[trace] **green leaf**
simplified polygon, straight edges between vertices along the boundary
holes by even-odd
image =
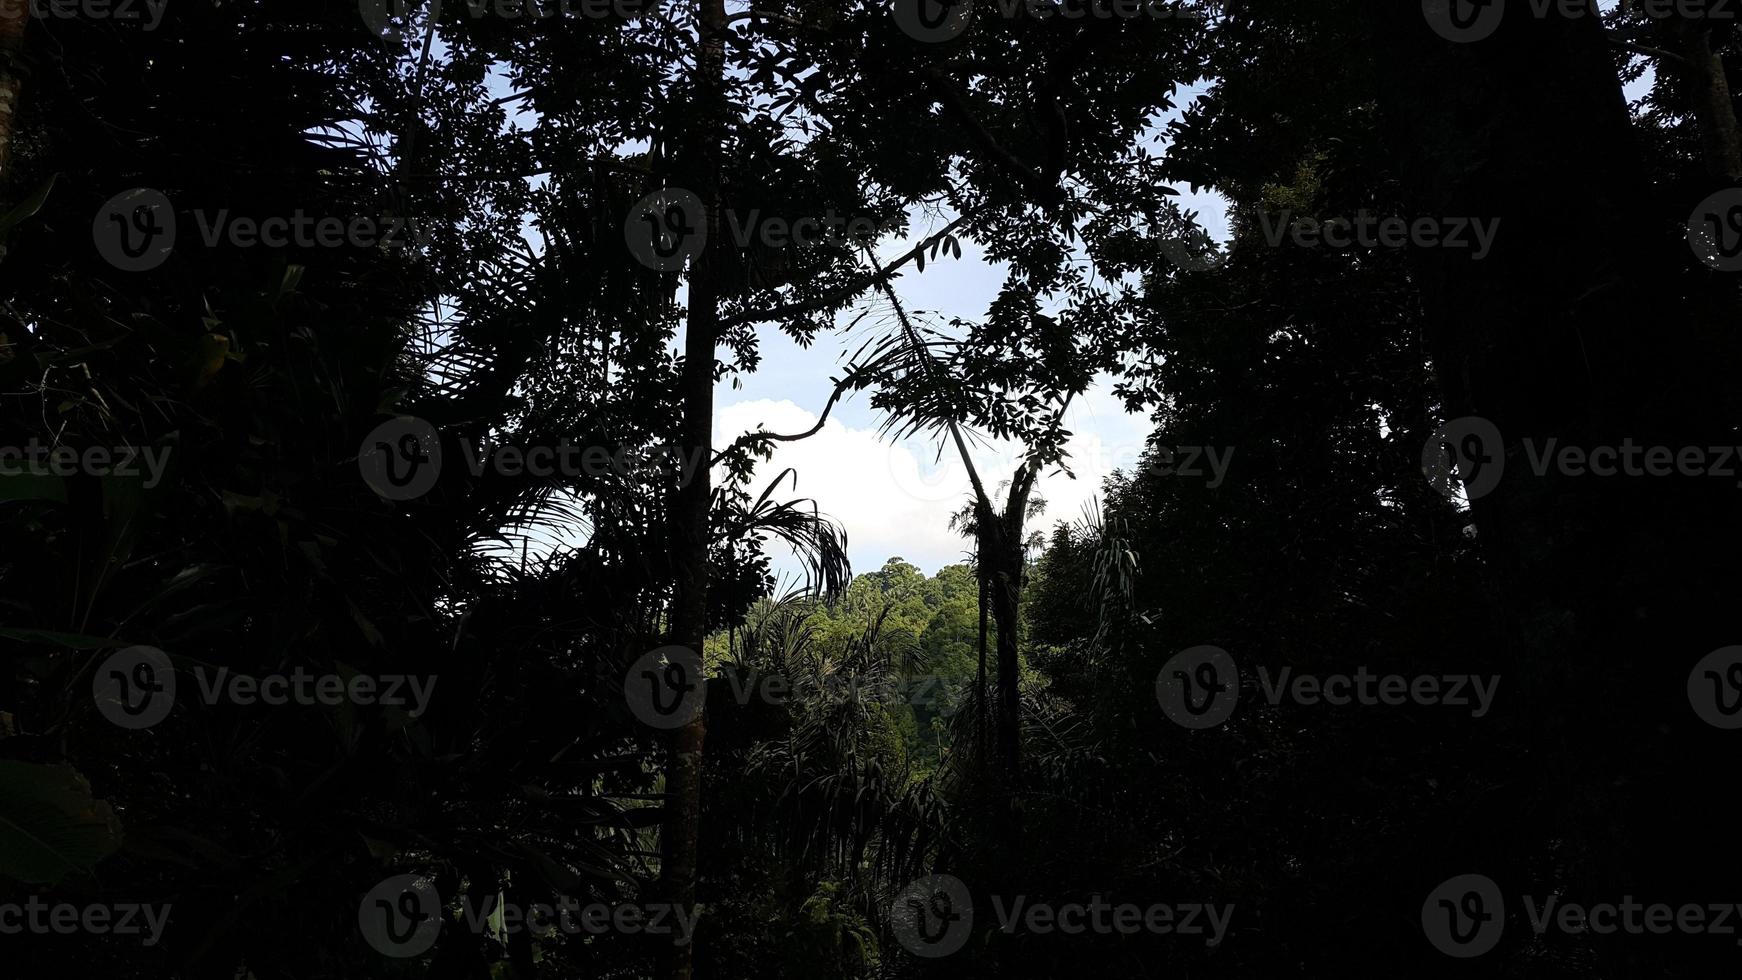
[[[0,760],[0,874],[30,884],[52,884],[71,873],[88,871],[119,848],[123,831],[108,802],[93,798],[88,781],[72,767]]]
[[[0,219],[0,238],[6,236],[14,227],[38,213],[52,189],[59,174],[50,175],[31,195]]]
[[[290,264],[286,266],[283,278],[278,288],[276,297],[281,298],[295,292],[301,281],[306,267],[299,264]]]

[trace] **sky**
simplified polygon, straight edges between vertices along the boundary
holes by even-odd
[[[888,558],[901,557],[929,575],[968,556],[969,542],[948,528],[949,517],[969,499],[969,480],[952,445],[940,456],[938,442],[924,434],[897,442],[879,431],[885,416],[872,408],[868,391],[841,399],[820,432],[800,442],[778,443],[772,459],[758,466],[753,494],[788,467],[796,469],[797,487],[785,483],[777,499],[808,499],[845,530],[854,573],[877,570]],[[807,351],[771,327],[758,332],[762,361],[756,373],[717,388],[715,438],[717,447],[760,427],[776,433],[798,433],[814,426],[849,356],[868,338],[863,328],[824,335]],[[1068,408],[1065,428],[1070,431],[1068,473],[1055,469],[1041,475],[1034,494],[1046,501],[1045,512],[1030,527],[1045,530],[1058,520],[1077,521],[1113,470],[1133,468],[1152,428],[1147,417],[1128,413],[1104,376]],[[923,274],[907,269],[892,283],[905,308],[967,319],[981,319],[1003,280],[1003,264],[988,263],[977,244],[962,238],[962,258],[929,261]],[[1009,441],[983,440],[971,447],[976,469],[991,489],[1009,478],[1020,464],[1020,446]],[[1199,213],[1199,223],[1220,243],[1228,239],[1224,200],[1212,190],[1179,186],[1178,204]],[[777,575],[792,583],[803,580],[799,564],[781,545],[771,544]],[[910,240],[879,250],[885,260],[901,254],[933,231],[917,221]],[[1201,88],[1181,93],[1182,104],[1195,99]]]

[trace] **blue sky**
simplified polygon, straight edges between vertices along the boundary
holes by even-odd
[[[948,530],[948,518],[967,498],[968,480],[952,449],[939,457],[936,442],[923,436],[897,442],[878,434],[883,419],[863,393],[837,404],[823,430],[805,441],[781,445],[758,475],[767,478],[792,465],[799,475],[796,496],[814,499],[820,510],[845,527],[855,570],[876,569],[889,557],[901,556],[930,574],[943,565],[962,560],[966,542]],[[774,432],[801,432],[814,425],[849,354],[865,340],[862,328],[846,336],[836,332],[804,351],[774,329],[761,332],[762,366],[736,388],[722,384],[716,396],[716,439],[721,443],[763,426]],[[1048,502],[1042,525],[1081,517],[1083,504],[1099,493],[1101,480],[1115,469],[1132,467],[1151,428],[1146,417],[1129,415],[1103,378],[1072,405],[1067,420],[1075,479],[1058,471],[1043,475],[1036,492]],[[1002,282],[1002,269],[986,262],[975,244],[964,240],[962,260],[930,263],[924,273],[903,275],[894,285],[905,307],[972,319],[982,315]],[[1020,460],[1019,446],[997,442],[975,447],[976,469],[993,485],[1013,473]],[[1187,205],[1202,210],[1201,220],[1219,239],[1226,236],[1221,201],[1203,194]]]

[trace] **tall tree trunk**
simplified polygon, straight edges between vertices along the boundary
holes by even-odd
[[[1013,794],[1021,785],[1020,699],[1018,650],[1020,593],[1022,572],[1020,550],[1012,560],[1005,530],[992,531],[992,550],[996,557],[989,570],[991,607],[997,635],[996,654],[996,702],[997,711],[996,740],[1004,787]],[[1013,799],[1010,806],[1014,809],[1017,803]]]
[[[1711,29],[1704,20],[1684,19],[1674,24],[1689,82],[1708,172],[1716,177],[1735,179],[1742,176],[1742,133],[1739,129],[1733,101],[1721,57],[1711,49]],[[1672,69],[1663,65],[1659,70]]]
[[[1003,514],[992,514],[990,506],[985,507],[988,519],[981,524],[987,541],[983,548],[991,560],[986,570],[993,616],[997,631],[997,742],[1005,788],[1012,796],[1010,803],[1013,814],[1020,806],[1015,796],[1022,786],[1020,673],[1019,665],[1020,605],[1025,566],[1022,539],[1033,467],[1027,464],[1014,475]]]
[[[976,718],[975,723],[976,749],[981,759],[987,758],[986,719],[986,709],[990,702],[987,687],[989,592],[989,581],[987,575],[987,560],[983,537],[976,535],[976,573],[978,588],[978,662],[976,680]]]
[[[1709,794],[1720,781],[1719,733],[1701,725],[1689,707],[1685,680],[1696,659],[1737,636],[1731,614],[1737,585],[1735,480],[1678,476],[1614,478],[1533,472],[1522,441],[1581,445],[1723,446],[1736,443],[1730,388],[1736,371],[1733,280],[1722,298],[1673,229],[1697,201],[1658,203],[1634,152],[1632,128],[1606,42],[1595,18],[1535,17],[1509,4],[1500,29],[1486,40],[1454,45],[1431,32],[1417,4],[1366,0],[1376,53],[1376,90],[1414,215],[1500,219],[1491,254],[1478,262],[1468,250],[1417,249],[1417,277],[1446,416],[1480,415],[1495,423],[1504,438],[1505,472],[1496,490],[1472,503],[1478,538],[1510,626],[1513,698],[1502,715],[1531,749],[1530,769],[1464,820],[1511,833],[1450,835],[1445,847],[1500,869],[1542,864],[1551,845],[1575,882],[1641,894],[1704,894],[1686,876],[1714,888],[1737,859],[1713,842],[1727,838],[1728,809]]]
[[[9,168],[16,116],[24,82],[23,46],[26,28],[30,19],[29,0],[0,0],[0,186],[9,179]]]
[[[1003,515],[996,511],[954,417],[942,419],[967,473],[974,497],[976,545],[981,581],[981,647],[984,651],[984,620],[988,595],[997,632],[997,741],[1000,763],[997,783],[1008,797],[1009,817],[1002,830],[1012,842],[1020,835],[1019,790],[1022,780],[1018,643],[1021,587],[1024,569],[1022,535],[1029,497],[1039,470],[1036,462],[1025,463],[1013,476]],[[939,369],[886,278],[877,284],[889,301],[925,372],[936,378]],[[880,276],[883,268],[869,249],[866,256]],[[984,670],[982,653],[981,681],[983,690]],[[1073,396],[1065,398],[1067,408]]]
[[[681,438],[686,452],[697,452],[702,463],[676,494],[673,521],[673,560],[676,584],[671,623],[672,642],[702,654],[706,637],[711,540],[710,503],[715,356],[719,330],[719,265],[714,259],[720,244],[719,156],[726,129],[724,55],[727,21],[724,0],[698,0],[699,48],[697,60],[697,97],[687,142],[685,172],[706,209],[707,245],[691,262],[683,365],[680,380],[683,411]],[[662,890],[665,900],[692,913],[695,908],[706,717],[700,712],[693,721],[673,732],[666,778],[669,811],[662,829]],[[668,980],[688,980],[692,975],[694,936],[662,948],[659,975]]]

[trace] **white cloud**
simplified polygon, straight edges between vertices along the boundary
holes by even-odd
[[[938,443],[923,436],[892,442],[872,428],[852,428],[832,416],[820,432],[802,441],[777,444],[772,460],[757,467],[755,492],[788,466],[799,476],[796,492],[789,483],[777,495],[778,499],[811,498],[822,512],[846,528],[855,572],[874,570],[890,557],[901,556],[929,573],[965,558],[970,542],[948,529],[949,516],[967,501],[971,485],[953,444],[940,456]],[[1137,460],[1150,427],[1146,418],[1130,415],[1102,383],[1075,401],[1067,418],[1073,479],[1056,470],[1043,475],[1036,488],[1048,509],[1035,527],[1046,529],[1056,520],[1074,521],[1082,515],[1082,503],[1100,494],[1102,480],[1116,468],[1130,469]],[[788,400],[756,399],[725,405],[716,412],[716,441],[719,446],[760,427],[779,433],[797,433],[815,426],[817,414]],[[1013,473],[1021,458],[1016,444],[1001,441],[969,446],[977,470],[992,490]],[[776,566],[794,576],[796,566],[776,551]]]

